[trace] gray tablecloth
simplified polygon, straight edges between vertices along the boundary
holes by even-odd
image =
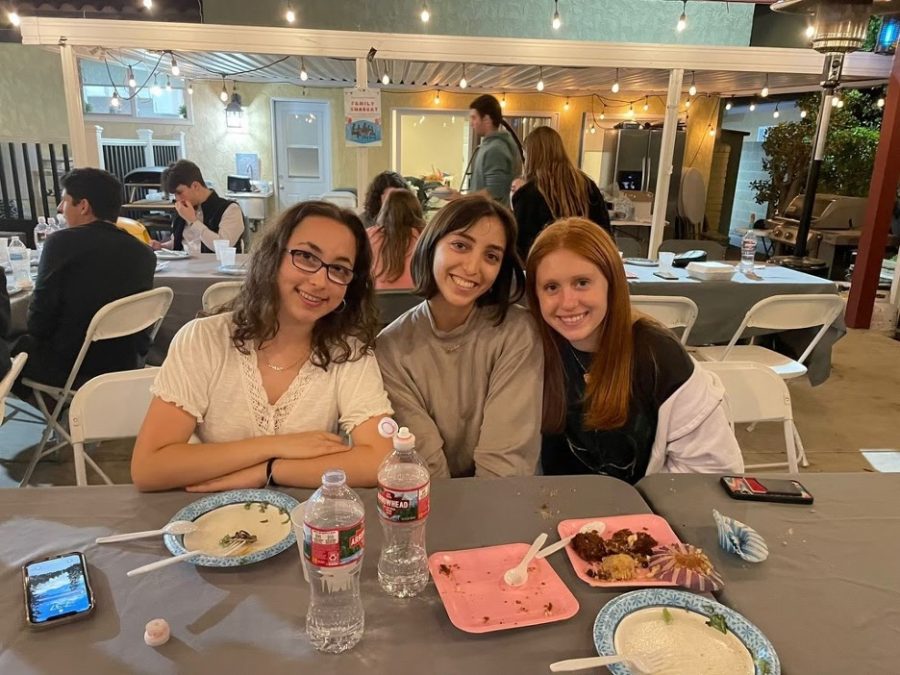
[[[715,476],[689,475],[653,475],[642,480],[637,486],[655,511],[666,518],[682,539],[705,549],[725,579],[725,587],[718,595],[720,601],[745,615],[769,637],[783,662],[785,675],[893,675],[900,672],[900,512],[900,474],[811,474],[805,473],[798,477],[816,500],[812,506],[737,501],[727,496]],[[761,564],[748,564],[719,548],[712,513],[713,508],[756,529],[767,541],[771,556]]]
[[[181,564],[134,578],[125,577],[126,570],[168,556],[160,539],[101,545],[92,544],[95,536],[156,528],[198,496],[184,493],[139,494],[130,486],[0,490],[0,538],[4,542],[0,575],[0,606],[6,607],[0,627],[0,673],[78,673],[286,673],[456,673],[496,675],[500,673],[545,673],[550,662],[565,658],[595,655],[591,629],[598,610],[616,594],[587,586],[575,576],[564,552],[552,555],[549,562],[578,599],[581,611],[569,621],[479,635],[464,633],[451,625],[433,584],[411,601],[389,598],[378,588],[376,566],[381,539],[372,490],[359,491],[366,505],[367,547],[362,575],[367,631],[357,648],[341,656],[320,655],[311,648],[303,632],[308,596],[296,547],[262,563],[240,569],[212,570]],[[554,540],[557,522],[566,518],[649,512],[635,488],[611,478],[591,476],[491,480],[462,479],[434,481],[427,537],[430,552],[530,541],[543,530]],[[43,632],[33,632],[25,627],[20,567],[30,559],[78,549],[86,555],[98,605],[94,617]],[[144,623],[158,616],[168,620],[174,638],[159,650],[143,645]],[[310,491],[284,490],[303,500]]]
[[[687,296],[697,304],[699,313],[689,339],[690,345],[727,344],[750,308],[759,301],[775,295],[792,294],[837,294],[838,290],[834,282],[779,266],[758,266],[753,272],[762,279],[756,281],[736,272],[729,281],[698,280],[689,277],[685,269],[674,269],[677,280],[665,280],[653,275],[658,268],[626,264],[626,271],[638,277],[628,280],[631,295]],[[823,337],[806,362],[810,382],[815,385],[824,382],[830,374],[832,345],[847,333],[842,315]],[[799,357],[819,329],[813,329],[779,332],[776,338],[775,348],[795,358]],[[747,335],[764,335],[767,331],[748,331]]]

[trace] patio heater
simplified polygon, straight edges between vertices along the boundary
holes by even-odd
[[[825,268],[825,261],[807,257],[808,238],[820,170],[824,154],[825,143],[832,109],[832,98],[840,81],[845,54],[859,50],[865,40],[869,18],[874,14],[887,14],[900,12],[900,0],[777,0],[771,7],[773,11],[812,15],[815,32],[812,37],[812,48],[826,56],[823,70],[822,95],[801,212],[793,255],[776,257],[774,261],[778,264],[803,271],[817,271]]]

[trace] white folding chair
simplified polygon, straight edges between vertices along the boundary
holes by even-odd
[[[692,328],[698,316],[698,307],[689,297],[677,296],[633,295],[630,299],[633,308],[652,317],[670,329],[683,328],[681,336],[681,343],[686,345]]]
[[[83,384],[73,396],[69,409],[69,428],[73,447],[76,482],[78,486],[87,486],[86,463],[109,485],[114,484],[84,449],[84,444],[107,440],[136,437],[152,399],[150,388],[160,368],[156,367],[104,374],[96,377]]]
[[[15,381],[18,377],[22,370],[28,357],[27,353],[21,353],[12,359],[11,368],[5,376],[0,381],[0,425],[4,422],[6,396],[8,396]]]
[[[804,362],[832,324],[844,311],[844,301],[837,295],[816,294],[774,295],[757,303],[749,309],[727,346],[714,346],[697,348],[694,356],[704,361],[751,361],[767,366],[784,379],[792,379],[804,375],[807,371]],[[817,326],[822,326],[797,361],[756,344],[735,345],[748,328],[787,330],[810,328]]]
[[[781,421],[783,425],[788,467],[791,473],[797,473],[799,454],[795,441],[797,437],[793,419],[790,393],[784,380],[767,366],[753,362],[728,361],[730,362],[699,362],[700,366],[716,374],[725,388],[729,417],[733,429],[734,423],[753,423],[765,421]],[[747,469],[783,466],[784,462],[767,464],[747,465]]]
[[[208,287],[204,292],[202,298],[202,305],[203,311],[209,313],[235,298],[239,293],[243,282],[237,281],[224,281],[215,283]]]
[[[38,462],[45,456],[65,446],[72,440],[60,421],[63,410],[75,393],[74,384],[87,351],[94,342],[133,335],[151,327],[151,342],[155,337],[160,325],[168,310],[173,298],[173,290],[167,287],[162,287],[125,297],[102,306],[94,316],[86,332],[84,341],[65,383],[62,387],[48,385],[28,379],[23,379],[23,384],[31,388],[34,393],[38,406],[47,424],[20,483],[20,488],[27,485]],[[45,449],[50,436],[54,431],[63,439],[49,449]],[[43,396],[48,395],[55,403],[51,412]]]

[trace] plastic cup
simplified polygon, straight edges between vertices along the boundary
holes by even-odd
[[[659,252],[658,257],[659,267],[660,271],[671,271],[673,266],[675,256],[675,252]]]
[[[295,534],[301,561],[301,565],[303,572],[304,579],[307,583],[309,580],[305,562],[303,549],[304,535],[303,531],[306,502],[302,502],[290,512],[290,516],[293,530]]]
[[[222,267],[231,267],[235,265],[237,252],[235,247],[224,247],[221,251],[219,260]]]
[[[8,255],[8,238],[4,237],[0,237],[0,264],[6,264],[9,262]]]
[[[221,262],[221,251],[225,248],[229,247],[230,243],[228,239],[215,239],[213,242],[214,250],[217,260]]]

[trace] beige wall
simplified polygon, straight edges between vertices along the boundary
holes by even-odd
[[[61,64],[59,55],[38,47],[6,43],[0,43],[0,140],[55,142],[67,142],[68,136],[65,102],[63,91]]]
[[[718,133],[720,114],[720,100],[718,96],[696,97],[688,111],[689,112],[686,133],[684,168],[694,167],[700,171],[707,189],[707,197],[709,197],[710,177],[712,169],[716,137],[709,133],[711,129]],[[710,210],[708,205],[708,221],[718,223],[718,217]],[[712,230],[716,227],[713,223]]]

